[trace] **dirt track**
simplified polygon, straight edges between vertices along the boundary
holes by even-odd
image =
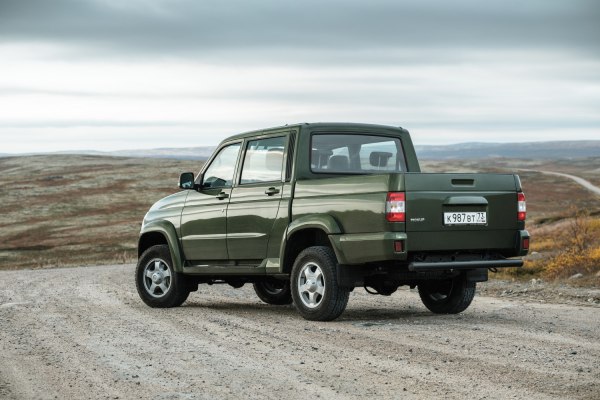
[[[565,178],[572,180],[579,184],[581,186],[597,195],[600,195],[600,187],[595,186],[590,182],[580,177],[569,174],[558,172],[551,171],[537,170],[518,168],[518,170],[525,171],[529,171],[538,172],[544,174],[559,176]]]
[[[436,316],[425,310],[415,293],[404,289],[389,297],[371,296],[358,289],[351,295],[348,309],[339,320],[327,324],[303,321],[291,306],[278,307],[261,304],[249,285],[237,291],[227,286],[201,286],[181,308],[166,310],[149,309],[138,299],[133,282],[133,265],[120,266],[0,272],[0,399],[8,398],[147,398],[164,399],[197,398],[265,398],[280,399],[333,398],[518,398],[529,399],[600,398],[600,308],[596,305],[542,304],[502,298],[478,297],[465,313],[455,316]]]

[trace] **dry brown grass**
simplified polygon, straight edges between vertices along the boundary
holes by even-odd
[[[30,268],[135,262],[137,239],[143,215],[155,201],[178,190],[176,186],[178,174],[185,171],[198,171],[203,163],[191,161],[140,159],[68,155],[0,158],[0,269]]]
[[[559,250],[557,254],[549,258],[543,267],[543,276],[550,279],[567,278],[579,273],[592,278],[596,278],[594,275],[600,271],[600,219],[590,217],[589,210],[581,210],[574,207],[570,210],[572,216],[569,220],[565,230],[566,235],[563,236],[557,235],[556,243]],[[600,276],[598,280],[600,284]]]
[[[501,271],[497,277],[521,280],[535,278],[540,278],[551,281],[566,280],[575,285],[600,286],[600,218],[599,214],[591,215],[589,211],[572,207],[566,215],[555,221],[535,226],[530,229],[532,237],[530,255],[526,258],[524,267],[520,269],[513,269]],[[579,279],[568,279],[577,274],[582,274]]]

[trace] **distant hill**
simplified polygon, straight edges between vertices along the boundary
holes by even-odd
[[[559,141],[512,143],[486,143],[476,142],[446,145],[415,145],[418,158],[427,159],[462,159],[499,158],[550,159],[571,158],[600,157],[600,140],[595,141]],[[191,148],[163,148],[147,150],[125,150],[98,154],[129,157],[160,158],[168,158],[186,160],[205,160],[214,152],[215,146],[203,146]]]
[[[165,158],[185,160],[207,160],[213,152],[216,146],[200,146],[202,147],[186,148],[163,148],[144,150],[125,150],[109,152],[108,155],[127,157],[160,158]]]
[[[422,159],[465,159],[498,158],[552,159],[569,158],[600,157],[600,140],[595,140],[591,141],[559,141],[537,142],[509,143],[486,143],[476,142],[446,145],[415,145],[417,156]]]
[[[593,140],[589,141],[558,141],[511,143],[489,143],[475,142],[445,145],[415,145],[418,157],[422,159],[474,159],[497,158],[546,159],[565,159],[595,157],[600,157],[600,140]],[[89,150],[58,152],[51,154],[80,154],[106,156],[173,159],[184,160],[207,160],[214,150],[216,146],[199,146],[190,148],[168,148],[123,150],[106,152]],[[0,154],[0,158],[10,156],[12,154]],[[13,154],[17,155],[32,155],[30,154]]]
[[[185,160],[205,160],[209,158],[216,146],[200,146],[191,148],[168,148],[146,149],[121,150],[115,151],[78,150],[70,151],[63,151],[47,153],[32,153],[10,154],[0,153],[0,157],[39,155],[51,154],[60,155],[85,155],[104,156],[123,157],[146,158],[155,158]]]

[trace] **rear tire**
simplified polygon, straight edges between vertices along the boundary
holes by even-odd
[[[346,308],[349,297],[349,289],[339,288],[337,280],[337,272],[338,264],[334,252],[330,248],[322,246],[313,246],[302,251],[296,259],[292,270],[291,279],[292,297],[296,308],[305,319],[319,321],[331,321],[340,316]]]
[[[185,302],[192,289],[192,283],[183,274],[175,272],[172,263],[168,245],[155,245],[146,250],[139,259],[136,270],[136,285],[139,296],[148,306],[155,308],[167,308],[179,306]]]
[[[461,274],[451,279],[435,281],[436,280],[429,281],[418,285],[418,289],[420,297],[424,305],[432,312],[438,314],[457,314],[467,309],[471,303],[475,295],[476,283],[467,281],[465,274]]]
[[[254,283],[253,286],[257,296],[264,302],[273,305],[285,305],[293,303],[289,281],[273,279],[269,279],[264,281]]]

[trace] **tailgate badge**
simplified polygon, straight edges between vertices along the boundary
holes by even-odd
[[[423,217],[420,217],[416,218],[410,218],[410,221],[413,222],[424,222],[425,220],[425,218]]]

